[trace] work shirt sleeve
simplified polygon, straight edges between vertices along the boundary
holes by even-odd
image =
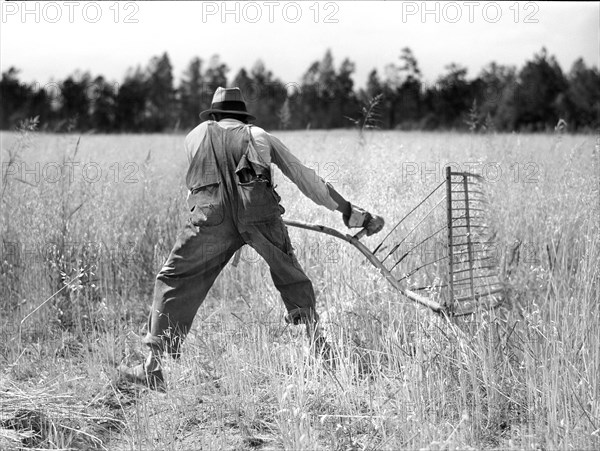
[[[307,197],[317,204],[325,207],[332,211],[340,209],[345,201],[339,194],[312,169],[307,167],[294,155],[289,150],[279,139],[270,134],[266,133],[271,149],[271,160],[279,167],[283,174],[291,180],[300,190]],[[338,197],[337,202],[332,196],[332,192]]]

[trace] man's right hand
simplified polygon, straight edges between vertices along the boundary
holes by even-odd
[[[371,215],[371,219],[370,220],[365,227],[367,230],[367,236],[370,236],[382,230],[385,224],[383,217],[376,215]]]
[[[350,215],[343,215],[344,224],[349,228],[367,228],[367,237],[380,231],[384,225],[384,220],[381,216],[373,215],[360,207],[350,204]]]

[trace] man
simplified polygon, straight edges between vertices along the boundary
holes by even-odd
[[[280,198],[273,188],[270,163],[275,163],[281,170],[303,193],[317,204],[342,213],[345,224],[351,228],[366,228],[368,235],[381,231],[384,220],[352,205],[311,169],[302,164],[278,138],[247,122],[255,119],[248,111],[239,88],[217,88],[210,107],[200,115],[203,122],[186,136],[185,147],[190,165],[186,178],[190,218],[156,279],[152,309],[149,316],[148,332],[143,341],[150,349],[146,362],[132,368],[119,368],[125,377],[153,388],[165,388],[160,358],[165,350],[177,358],[183,340],[191,327],[194,316],[220,272],[237,250],[248,243],[269,265],[273,282],[280,293],[288,313],[285,319],[290,324],[305,324],[310,339],[320,346],[325,344],[319,332],[315,296],[312,284],[295,257],[286,228],[281,218],[283,209],[279,204]]]

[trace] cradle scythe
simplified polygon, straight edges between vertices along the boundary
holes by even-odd
[[[494,308],[504,300],[504,287],[499,276],[496,258],[492,253],[495,249],[494,236],[490,226],[486,222],[486,201],[483,189],[483,177],[467,172],[453,172],[448,166],[444,181],[395,225],[376,248],[372,251],[359,240],[367,233],[364,229],[352,236],[329,227],[292,220],[284,220],[286,225],[323,233],[345,241],[356,247],[396,290],[409,299],[431,309],[436,313],[452,316],[467,315],[483,308]],[[419,265],[398,274],[401,263],[405,265],[411,261],[410,257],[417,255],[420,248],[437,236],[445,242],[445,252],[430,261],[417,260]],[[422,226],[426,219],[434,219],[436,212],[443,223],[442,227],[434,227],[434,231],[404,252],[400,252],[403,244],[408,245],[407,238]],[[415,275],[431,280],[431,275],[424,273],[423,269],[432,265],[439,265],[448,265],[443,274],[436,274],[433,281],[422,286],[410,286],[411,277]],[[413,227],[407,227],[409,218],[415,218],[427,200],[435,204],[423,217],[415,219]],[[389,257],[401,255],[394,263],[385,265]],[[402,239],[396,243],[394,232],[401,232]],[[417,292],[427,290],[427,296]],[[436,202],[436,195],[441,198]],[[445,211],[440,211],[445,204]]]
[[[327,234],[343,240],[355,246],[375,267],[379,269],[381,273],[389,282],[395,288],[408,298],[425,306],[431,308],[434,312],[441,313],[443,309],[441,305],[434,301],[404,288],[400,284],[387,269],[365,245],[358,240],[367,233],[364,229],[354,236],[342,233],[335,229],[320,225],[310,224],[298,221],[290,220],[284,220],[285,224],[291,226],[315,231]]]

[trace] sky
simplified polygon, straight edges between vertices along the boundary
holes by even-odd
[[[297,83],[312,62],[321,59],[327,49],[331,49],[336,67],[348,56],[356,65],[355,85],[364,87],[369,72],[375,67],[381,74],[388,63],[397,63],[402,47],[410,47],[417,59],[425,80],[432,83],[445,72],[445,67],[452,62],[468,67],[468,77],[475,77],[490,61],[520,67],[544,46],[555,56],[566,73],[579,56],[589,65],[599,66],[600,2],[357,2],[264,2],[11,2],[2,2],[0,26],[0,68],[3,72],[13,65],[21,70],[21,81],[42,83],[64,78],[78,69],[119,82],[130,67],[146,65],[152,56],[168,52],[177,82],[192,57],[197,56],[207,61],[216,53],[230,68],[228,75],[231,81],[241,66],[250,69],[259,58],[283,83]]]

